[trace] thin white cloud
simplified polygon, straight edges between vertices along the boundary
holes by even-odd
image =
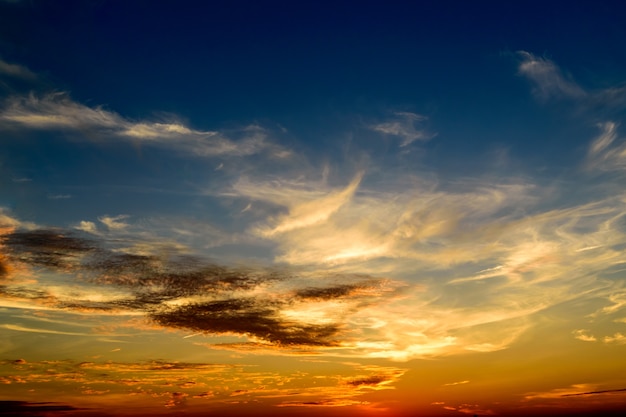
[[[133,121],[102,107],[89,107],[74,101],[64,93],[54,93],[38,97],[34,94],[9,98],[0,113],[0,127],[9,128],[19,127],[42,130],[57,130],[81,132],[80,140],[105,140],[118,139],[165,147],[200,156],[249,156],[269,149],[276,155],[282,155],[280,148],[266,142],[266,133],[257,127],[243,129],[243,138],[236,141],[229,139],[219,132],[196,130],[177,122]]]
[[[547,58],[538,57],[531,53],[524,51],[518,51],[518,55],[522,58],[518,68],[519,72],[533,82],[534,86],[533,92],[541,99],[558,98],[584,98],[588,93],[572,80],[567,79],[557,65]]]
[[[611,336],[605,336],[602,340],[606,343],[622,344],[626,344],[626,335],[623,334],[618,332]]]
[[[590,316],[595,317],[617,313],[622,311],[626,309],[626,291],[622,290],[617,290],[619,291],[615,291],[608,296],[607,299],[611,304],[602,308]]]
[[[97,219],[106,226],[110,230],[114,230],[119,231],[124,229],[128,227],[128,223],[120,221],[126,219],[130,216],[126,215],[119,215],[114,217],[108,216],[102,216]],[[85,226],[91,230],[91,225],[85,223],[91,223],[89,222],[81,222],[81,226]]]
[[[346,188],[340,191],[332,192],[320,198],[290,206],[288,215],[280,216],[272,222],[276,224],[258,231],[264,236],[270,236],[291,231],[298,229],[314,226],[324,222],[350,200],[356,191],[364,173],[359,173]]]
[[[589,168],[605,171],[620,170],[626,169],[626,142],[618,138],[618,124],[612,121],[608,121],[597,125],[601,129],[601,133],[592,141],[588,151],[587,164]]]
[[[34,223],[22,221],[18,219],[11,215],[10,211],[5,208],[0,206],[0,235],[2,232],[2,228],[11,229],[19,228],[32,229],[36,227]]]
[[[9,63],[1,59],[0,60],[0,75],[4,74],[10,76],[30,80],[37,78],[35,74],[26,67],[21,65]]]
[[[86,323],[67,320],[58,320],[35,316],[36,315],[28,315],[22,314],[24,315],[12,315],[11,317],[24,319],[48,323],[59,324],[68,326],[85,327],[89,328],[93,327],[93,324],[86,324]]]
[[[95,234],[98,232],[96,225],[93,222],[89,221],[80,221],[80,222],[75,228],[82,231],[90,233]]]
[[[394,136],[400,139],[400,146],[403,147],[407,146],[416,141],[425,141],[431,139],[434,135],[428,132],[424,129],[420,129],[416,128],[416,124],[427,120],[426,116],[421,115],[409,112],[396,112],[394,115],[394,119],[383,123],[372,125],[369,129],[388,135]]]
[[[543,399],[560,399],[566,396],[576,395],[581,393],[595,391],[599,389],[597,384],[586,384],[574,384],[566,388],[559,388],[547,391],[541,392],[532,392],[525,395],[524,399],[528,400]]]
[[[588,331],[583,329],[578,329],[573,332],[575,338],[582,341],[589,342],[595,342],[598,340],[595,336],[588,334]]]
[[[626,86],[622,85],[597,89],[585,89],[570,77],[565,75],[561,69],[552,61],[546,58],[539,57],[526,51],[517,51],[521,59],[518,69],[519,73],[529,79],[533,85],[533,92],[537,98],[542,100],[553,99],[565,99],[576,100],[586,110],[618,110],[626,107]]]
[[[102,334],[97,334],[77,332],[70,332],[55,330],[36,328],[27,327],[19,325],[7,324],[2,324],[0,327],[6,329],[15,331],[35,333],[52,334],[60,335],[79,336],[85,336],[98,337]],[[116,334],[115,337],[122,337],[127,335]]]
[[[453,386],[457,385],[466,384],[470,382],[469,380],[462,380],[464,381],[460,381],[449,383],[443,384],[443,386]]]
[[[607,122],[599,125],[602,131],[602,132],[598,137],[594,139],[590,147],[589,152],[592,155],[596,155],[604,151],[607,147],[611,145],[616,138],[617,137],[616,132],[617,125],[613,122]]]

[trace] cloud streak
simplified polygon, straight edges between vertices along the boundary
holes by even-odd
[[[72,137],[78,140],[88,140],[105,143],[113,140],[138,143],[144,145],[162,147],[201,157],[230,156],[244,157],[266,151],[281,153],[278,147],[267,142],[262,129],[251,127],[243,129],[244,137],[236,141],[230,139],[217,131],[205,131],[193,129],[177,121],[133,121],[102,107],[89,107],[74,101],[66,93],[51,93],[41,96],[31,94],[27,96],[15,96],[8,98],[0,112],[0,128],[7,129],[23,128],[36,130],[59,131],[76,134]]]
[[[394,120],[381,123],[370,126],[371,130],[393,137],[397,137],[400,141],[400,147],[406,147],[417,141],[426,141],[432,138],[434,134],[428,133],[426,130],[417,128],[416,124],[426,121],[428,117],[410,112],[394,112]]]
[[[0,59],[0,75],[5,75],[9,76],[23,79],[28,80],[33,80],[37,78],[36,74],[34,73],[26,67],[18,64],[12,64]]]
[[[578,84],[572,77],[565,73],[551,60],[544,57],[539,57],[529,52],[519,50],[517,54],[521,59],[518,68],[518,73],[528,79],[533,85],[533,93],[539,100],[546,101],[552,99],[561,99],[572,100],[583,105],[584,111],[611,110],[620,110],[626,106],[626,86],[617,86],[600,89],[587,89]]]
[[[586,97],[587,93],[575,82],[565,76],[557,65],[549,59],[540,57],[525,51],[519,51],[518,54],[521,58],[519,66],[519,73],[528,78],[533,82],[534,86],[533,93],[542,99],[557,98],[571,98],[578,99]]]
[[[624,171],[626,168],[626,143],[623,138],[618,138],[618,129],[619,125],[614,122],[608,121],[597,125],[602,132],[594,139],[589,147],[588,153],[587,164],[590,169],[605,171]]]

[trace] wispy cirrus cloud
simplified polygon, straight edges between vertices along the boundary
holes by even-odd
[[[587,96],[587,92],[583,89],[574,81],[565,76],[559,67],[552,61],[546,58],[539,57],[529,52],[523,51],[517,51],[521,59],[519,66],[519,73],[527,77],[533,82],[534,86],[533,92],[541,99],[558,98],[582,98]]]
[[[569,74],[565,74],[557,64],[551,60],[525,51],[518,51],[517,55],[521,58],[518,68],[519,74],[529,79],[533,85],[533,92],[537,98],[542,100],[555,99],[567,99],[576,101],[584,105],[587,110],[600,109],[623,109],[626,104],[626,87],[622,85],[598,89],[590,89],[582,87]]]
[[[94,334],[83,332],[72,332],[39,328],[24,327],[24,326],[8,324],[2,324],[0,327],[9,330],[22,332],[37,333],[45,334],[66,335],[72,336],[91,337],[95,336],[99,337],[102,336],[98,334]],[[118,337],[123,337],[124,335],[115,334],[111,336]]]
[[[405,147],[416,141],[426,141],[435,136],[434,134],[429,132],[424,128],[419,128],[415,126],[427,120],[427,117],[425,116],[410,112],[395,112],[392,120],[376,124],[370,126],[370,129],[377,132],[400,139],[400,147]]]
[[[5,75],[13,77],[20,78],[28,80],[33,80],[37,78],[36,74],[26,67],[22,65],[7,62],[1,59],[0,60],[0,75]]]
[[[250,198],[284,206],[289,210],[288,214],[278,216],[271,221],[271,226],[259,228],[258,233],[264,236],[271,236],[318,225],[325,222],[336,212],[351,199],[356,191],[364,173],[358,173],[348,186],[341,190],[331,190],[327,193],[303,190],[286,184],[278,186],[282,190],[277,194],[272,192],[278,184],[267,186],[241,181],[234,185],[234,190],[240,195]]]
[[[110,230],[122,230],[128,227],[127,223],[123,222],[123,220],[128,218],[128,215],[119,215],[117,216],[105,216],[99,217],[99,221],[103,224]],[[86,231],[92,231],[93,229],[90,224],[84,224]]]
[[[596,342],[597,338],[589,333],[587,330],[583,329],[578,329],[573,332],[575,338],[582,341],[589,342]]]
[[[626,169],[626,141],[622,138],[618,137],[618,131],[619,125],[614,122],[608,121],[597,125],[602,132],[592,141],[589,147],[587,159],[587,166],[591,169],[603,171],[620,171]]]
[[[571,397],[594,396],[600,396],[605,395],[609,396],[614,394],[617,396],[622,397],[626,396],[626,389],[619,388],[617,389],[602,389],[600,385],[585,383],[583,384],[574,384],[565,388],[559,388],[544,392],[529,393],[524,397],[526,400],[543,399],[555,399]]]
[[[80,133],[78,140],[90,140],[99,142],[116,141],[134,141],[141,144],[162,147],[201,157],[224,156],[247,156],[267,151],[278,156],[284,156],[286,152],[276,145],[269,143],[263,130],[255,125],[242,129],[241,139],[234,141],[217,131],[206,131],[193,129],[178,121],[133,121],[102,107],[90,107],[72,100],[66,93],[58,92],[38,96],[34,94],[9,97],[0,111],[0,129],[29,129]]]

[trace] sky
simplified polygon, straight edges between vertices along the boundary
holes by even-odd
[[[620,415],[626,408],[626,132],[626,6],[617,1],[528,2],[357,2],[77,0],[0,0],[0,410],[0,415],[32,417],[183,416],[485,416]]]

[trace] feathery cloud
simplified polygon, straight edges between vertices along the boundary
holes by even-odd
[[[37,78],[35,74],[26,67],[21,65],[16,64],[12,64],[0,59],[0,75],[4,74],[10,76],[30,80]]]
[[[416,141],[426,141],[432,138],[434,134],[428,132],[424,129],[420,129],[416,128],[416,124],[427,120],[426,116],[421,115],[409,112],[395,112],[394,114],[395,118],[393,120],[369,126],[371,130],[399,138],[400,140],[400,147],[405,147]]]
[[[612,121],[608,121],[597,125],[601,129],[601,133],[594,139],[589,147],[587,159],[587,164],[589,168],[605,171],[624,170],[626,167],[626,143],[622,138],[618,138],[618,124]]]
[[[216,131],[204,131],[192,129],[179,122],[131,121],[112,111],[99,107],[91,107],[75,102],[66,93],[51,93],[39,97],[34,94],[26,96],[16,96],[8,98],[0,112],[0,128],[9,129],[17,127],[40,130],[56,130],[81,133],[80,140],[109,141],[114,140],[137,141],[141,144],[159,146],[202,157],[221,156],[248,156],[267,150],[278,152],[279,148],[266,142],[262,129],[254,128],[243,129],[243,138],[235,142]]]
[[[558,98],[583,98],[588,94],[577,84],[573,81],[566,78],[562,72],[556,64],[547,58],[538,57],[531,53],[524,51],[517,51],[521,59],[519,66],[519,72],[533,82],[534,86],[533,92],[541,99]]]

